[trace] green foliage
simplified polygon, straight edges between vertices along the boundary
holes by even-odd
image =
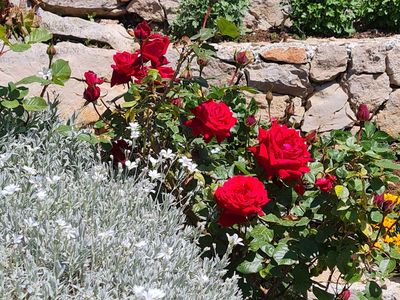
[[[208,1],[200,0],[181,0],[177,17],[171,26],[171,30],[174,36],[178,37],[187,36],[192,36],[200,30],[208,8]],[[212,7],[211,13],[206,25],[206,28],[215,28],[215,23],[218,17],[222,17],[240,27],[242,24],[242,20],[248,10],[249,4],[249,0],[220,0],[215,2]]]
[[[396,0],[325,0],[321,1],[305,0],[292,0],[291,3],[292,10],[291,17],[296,31],[302,34],[311,35],[334,35],[338,36],[349,35],[356,31],[360,31],[372,29],[394,32],[399,32],[400,18],[400,2]]]

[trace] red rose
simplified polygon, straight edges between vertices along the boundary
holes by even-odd
[[[255,177],[238,175],[231,178],[225,182],[223,186],[218,187],[215,192],[214,197],[221,212],[219,219],[219,223],[224,227],[228,227],[234,224],[239,224],[245,222],[249,216],[258,214],[260,216],[264,215],[262,208],[265,205],[270,201],[266,190],[263,183]]]
[[[133,75],[140,69],[141,65],[140,60],[137,53],[121,52],[123,53],[116,53],[113,57],[115,64],[111,66],[113,68],[113,72],[111,82],[111,86],[128,83]]]
[[[296,130],[283,125],[279,125],[277,122],[273,122],[272,127],[268,130],[260,128],[258,138],[259,144],[248,149],[254,154],[258,164],[262,166],[268,179],[270,179],[276,176],[286,182],[299,182],[303,174],[311,171],[307,165],[311,160],[311,154],[308,152],[306,143]]]
[[[93,102],[97,100],[100,96],[100,89],[98,86],[92,85],[94,86],[88,86],[85,90],[83,95],[85,100],[86,100],[89,102]]]
[[[174,71],[171,67],[159,66],[161,67],[157,67],[157,69],[161,77],[164,78],[172,79],[174,76]]]
[[[218,143],[221,143],[225,138],[230,136],[230,130],[235,124],[238,119],[234,118],[232,113],[228,106],[223,102],[217,102],[212,99],[210,99],[191,110],[195,117],[192,119],[185,122],[184,125],[190,127],[192,130],[193,135],[198,136],[202,134],[206,143],[210,142],[213,137],[216,137]]]
[[[360,104],[360,107],[359,105],[358,110],[356,116],[358,121],[363,122],[369,121],[370,117],[370,113],[367,105],[365,104]]]
[[[151,29],[146,21],[144,21],[137,25],[137,26],[134,30],[134,34],[137,39],[142,40],[143,40],[149,37],[151,33]]]
[[[350,290],[347,289],[345,290],[338,295],[337,300],[348,300],[350,298],[351,294]]]
[[[119,163],[120,163],[124,166],[127,159],[127,157],[126,156],[131,149],[131,146],[124,140],[118,140],[112,143],[112,148],[110,152],[110,153],[113,157],[113,163],[117,165]]]
[[[315,183],[315,184],[320,190],[324,192],[328,192],[332,189],[333,185],[333,182],[336,181],[336,177],[333,175],[329,175],[329,174],[325,176],[325,177],[317,179]]]
[[[93,86],[97,84],[102,84],[103,82],[103,80],[97,76],[97,74],[92,71],[88,71],[84,73],[85,80],[88,86]]]
[[[141,52],[142,56],[145,61],[149,61],[150,60],[154,68],[170,63],[167,60],[164,55],[166,54],[170,41],[167,36],[163,36],[156,34],[154,34],[149,37],[149,40],[144,41],[142,45]]]

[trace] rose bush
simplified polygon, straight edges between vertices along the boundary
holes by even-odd
[[[321,136],[314,132],[304,136],[283,119],[278,121],[273,116],[263,119],[256,117],[259,109],[255,99],[246,99],[244,92],[255,93],[250,87],[234,85],[243,69],[252,61],[252,54],[242,51],[233,54],[235,72],[226,77],[226,84],[220,87],[210,86],[201,69],[213,55],[213,47],[207,43],[213,32],[204,30],[190,39],[185,38],[173,44],[179,54],[176,71],[167,66],[166,50],[169,44],[169,38],[151,32],[144,22],[133,33],[141,48],[134,52],[117,53],[114,57],[112,85],[126,84],[128,92],[106,104],[106,110],[94,125],[95,133],[86,139],[101,146],[104,160],[112,160],[118,172],[132,173],[132,165],[147,169],[160,190],[174,193],[181,202],[190,194],[190,200],[185,210],[188,225],[198,226],[203,234],[199,244],[205,257],[223,256],[229,247],[234,247],[228,272],[228,277],[237,272],[241,275],[240,286],[245,297],[253,299],[306,299],[310,291],[319,299],[348,299],[350,285],[364,277],[368,282],[365,293],[360,293],[358,297],[378,297],[381,293],[379,282],[393,274],[400,259],[398,202],[387,198],[375,199],[379,195],[387,195],[389,189],[395,189],[400,180],[394,171],[400,170],[396,161],[398,152],[397,142],[377,128],[370,120],[370,113],[362,106],[358,115],[359,130],[355,136],[349,131],[340,130]],[[330,282],[319,282],[317,277],[325,272],[331,277],[338,273],[342,284],[333,286]],[[89,73],[88,88],[100,84],[93,73]],[[163,156],[175,157],[170,166],[161,165]],[[190,69],[193,61],[200,62],[199,72]],[[269,106],[274,99],[272,93],[267,93],[266,101]],[[103,101],[101,94],[97,100],[87,104],[93,105]],[[159,192],[153,196],[161,200]],[[98,97],[95,92],[90,99]]]

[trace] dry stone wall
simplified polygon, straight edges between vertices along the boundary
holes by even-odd
[[[346,39],[311,39],[303,41],[291,40],[279,43],[224,43],[215,45],[217,52],[203,72],[212,84],[226,84],[235,70],[233,56],[236,51],[247,50],[252,51],[256,61],[245,70],[238,82],[253,87],[260,92],[255,95],[246,95],[255,99],[262,105],[261,116],[266,116],[265,92],[272,90],[275,96],[272,105],[273,115],[277,118],[282,118],[289,107],[292,114],[290,121],[293,125],[305,132],[316,130],[324,132],[334,129],[354,127],[355,109],[361,103],[367,103],[380,127],[394,136],[400,134],[400,35],[383,38],[358,40]],[[172,21],[180,0],[100,0],[42,0],[43,4],[37,13],[42,17],[42,25],[54,33],[60,42],[56,45],[57,57],[70,60],[74,76],[64,89],[55,88],[48,91],[61,102],[61,115],[67,117],[77,110],[83,110],[80,120],[85,123],[94,121],[96,114],[88,108],[82,108],[82,100],[81,96],[84,86],[80,79],[86,70],[93,70],[109,81],[111,77],[112,56],[118,51],[132,51],[138,48],[116,17],[133,12],[150,21]],[[46,64],[45,45],[34,45],[29,51],[22,53],[8,53],[0,58],[0,84],[4,85],[11,81],[17,81],[26,76],[38,73]],[[287,24],[285,9],[280,0],[252,0],[249,15],[245,21],[254,28],[265,28]],[[108,100],[123,90],[122,87],[109,88],[103,83],[102,92]],[[177,60],[177,52],[171,48],[167,55],[173,67]],[[86,17],[93,13],[102,19],[97,22],[88,21]],[[13,0],[14,3],[24,6],[29,4],[24,0]],[[37,90],[41,87],[32,85],[30,89]]]

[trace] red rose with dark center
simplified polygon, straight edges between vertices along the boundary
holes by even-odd
[[[113,72],[111,82],[111,86],[128,83],[133,75],[136,73],[141,66],[140,59],[138,59],[138,53],[121,52],[123,53],[116,53],[113,57],[115,64],[111,66],[113,68]]]
[[[215,199],[219,208],[222,210],[219,218],[219,222],[222,226],[227,227],[245,222],[249,216],[256,215],[262,216],[264,214],[262,207],[270,201],[266,190],[263,183],[255,177],[238,175],[231,178],[225,182],[223,186],[218,187],[214,194]]]
[[[118,140],[112,143],[112,148],[110,152],[110,153],[113,157],[113,163],[116,164],[120,163],[124,166],[127,159],[127,157],[126,156],[131,149],[131,146],[124,140]]]
[[[97,74],[92,71],[88,71],[84,73],[85,81],[86,82],[88,86],[93,86],[97,84],[102,84],[103,82],[103,80],[97,76]]]
[[[315,184],[320,190],[324,192],[328,192],[332,189],[333,185],[333,184],[336,180],[336,176],[327,174],[325,177],[317,179],[315,183]]]
[[[98,86],[92,85],[94,86],[88,86],[85,90],[83,95],[85,100],[86,100],[89,102],[93,102],[97,100],[100,96],[100,89]]]
[[[193,135],[198,136],[202,134],[206,143],[210,142],[213,137],[216,137],[218,143],[221,143],[225,138],[230,136],[230,130],[236,123],[237,119],[233,117],[233,115],[229,107],[223,102],[217,102],[212,99],[210,99],[191,110],[195,117],[192,119],[185,122],[184,125],[190,127],[192,130]]]
[[[171,67],[159,66],[161,67],[157,67],[157,69],[161,77],[164,78],[172,79],[174,76],[174,71]]]
[[[149,37],[151,33],[151,29],[146,21],[144,21],[137,25],[137,26],[134,30],[134,34],[137,39],[142,40],[143,40]]]
[[[258,164],[262,166],[268,179],[275,177],[279,178],[286,182],[299,182],[303,174],[311,171],[307,165],[312,160],[311,155],[308,151],[306,143],[296,130],[283,125],[279,125],[277,122],[273,122],[272,127],[268,130],[260,128],[258,138],[259,144],[248,149],[254,154]]]
[[[141,50],[142,57],[146,61],[150,60],[154,68],[158,67],[169,63],[167,59],[163,56],[166,54],[170,41],[167,36],[163,36],[156,34],[152,34],[149,39],[143,42]]]

